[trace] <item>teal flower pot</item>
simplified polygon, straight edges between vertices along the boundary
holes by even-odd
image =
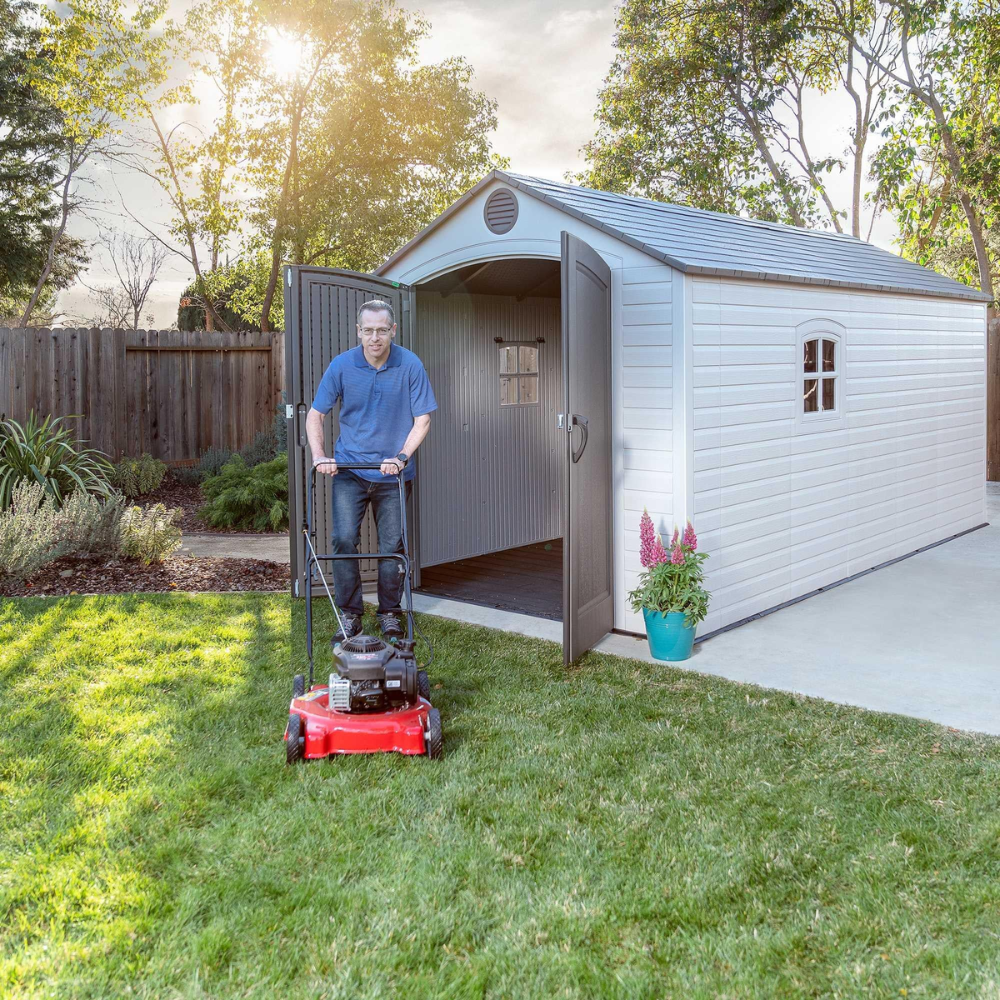
[[[691,657],[696,628],[684,624],[685,616],[683,612],[666,613],[649,609],[642,608],[651,655],[656,659],[667,661],[681,661]]]

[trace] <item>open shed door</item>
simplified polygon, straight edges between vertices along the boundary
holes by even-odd
[[[288,422],[289,508],[292,594],[297,597],[304,589],[304,545],[301,528],[306,496],[306,479],[311,463],[306,435],[305,420],[321,378],[333,357],[358,345],[356,317],[359,306],[369,299],[380,298],[393,304],[397,325],[396,343],[411,349],[412,343],[410,289],[374,275],[295,264],[284,269],[286,415]],[[332,530],[329,489],[316,491],[316,525],[319,551],[328,551]],[[327,418],[325,429],[326,448],[330,454],[340,431],[335,409]],[[373,520],[369,514],[362,529],[362,551],[377,551]],[[362,563],[362,581],[375,577],[374,560]],[[412,529],[409,542],[411,553],[417,551]],[[416,526],[416,518],[408,511],[408,525]]]
[[[569,664],[602,639],[613,627],[612,484],[611,321],[611,270],[594,249],[564,230],[561,236],[562,296],[562,343],[565,443],[565,488],[563,492],[563,631],[564,663]]]

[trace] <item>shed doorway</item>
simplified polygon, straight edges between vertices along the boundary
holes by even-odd
[[[505,258],[468,265],[416,286],[415,347],[427,370],[439,402],[431,433],[418,454],[417,492],[419,592],[561,621],[563,594],[563,432],[557,425],[563,397],[560,261],[529,258]]]
[[[464,558],[478,558],[504,552],[518,564],[524,544],[563,542],[561,601],[564,663],[572,662],[613,629],[614,601],[612,483],[611,270],[600,254],[572,233],[560,232],[560,260],[504,258],[473,264],[408,285],[377,275],[295,264],[285,269],[286,364],[288,376],[289,520],[299,528],[290,537],[292,594],[304,593],[306,502],[314,475],[305,432],[306,414],[322,375],[334,356],[356,345],[356,310],[367,298],[383,297],[391,302],[398,318],[400,344],[415,350],[430,365],[439,407],[438,426],[450,427],[479,462],[453,463],[448,452],[439,450],[437,470],[424,471],[426,441],[417,456],[418,472],[410,542],[415,585],[419,587],[425,541],[420,521],[437,526],[450,548],[427,551],[430,567],[461,561],[463,552],[448,537],[486,534]],[[479,357],[504,348],[505,373],[483,361],[479,378],[490,381],[474,382],[471,353],[465,378],[453,359],[435,371],[434,345],[451,347],[441,334],[449,326],[466,332]],[[471,448],[471,419],[444,420],[448,407],[457,408],[467,383],[477,387],[467,393],[468,414],[505,410],[496,420],[507,461]],[[316,537],[329,538],[333,527],[326,490],[316,495]],[[326,428],[327,440],[335,440],[338,426],[332,411]],[[362,551],[373,551],[371,526],[363,530]],[[421,296],[429,337],[415,317]],[[431,309],[455,299],[440,312],[436,331]],[[527,340],[505,343],[500,329]],[[447,448],[443,433],[432,432],[429,439]],[[485,315],[496,330],[501,342],[490,339]],[[555,447],[550,466],[546,453],[550,434]],[[507,418],[509,407],[519,407],[521,416]],[[480,509],[470,513],[473,498]]]

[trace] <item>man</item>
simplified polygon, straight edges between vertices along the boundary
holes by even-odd
[[[361,305],[357,318],[358,346],[335,357],[324,373],[305,423],[314,467],[332,477],[333,549],[334,553],[357,553],[360,540],[360,529],[369,503],[374,511],[380,553],[403,553],[397,474],[403,473],[407,498],[411,492],[414,473],[413,454],[427,435],[436,401],[425,369],[417,355],[393,343],[397,329],[391,304],[375,298]],[[404,635],[400,602],[404,581],[400,562],[380,558],[378,574],[378,622],[385,640],[393,643]],[[360,633],[363,610],[359,560],[340,560],[333,563],[335,594],[345,624],[335,637],[340,641]],[[324,447],[324,417],[340,400],[340,431],[331,465]],[[336,464],[380,464],[380,470],[339,470]]]

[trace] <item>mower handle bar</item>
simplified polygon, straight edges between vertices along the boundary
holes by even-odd
[[[404,589],[406,601],[407,639],[413,639],[412,601],[409,566],[404,480],[400,472],[386,476],[390,480],[395,479],[399,489],[401,528],[404,553],[350,553],[336,554],[316,553],[310,540],[309,547],[311,551],[306,557],[306,580],[305,584],[307,640],[307,650],[309,661],[309,682],[311,686],[314,679],[311,596],[312,588],[312,566],[322,561],[377,559],[387,559],[399,562],[404,580]],[[334,458],[313,463],[307,483],[307,501],[301,529],[303,534],[310,538],[314,537],[314,500],[317,466],[325,464],[337,464],[338,470],[381,470],[381,463],[338,463]]]

